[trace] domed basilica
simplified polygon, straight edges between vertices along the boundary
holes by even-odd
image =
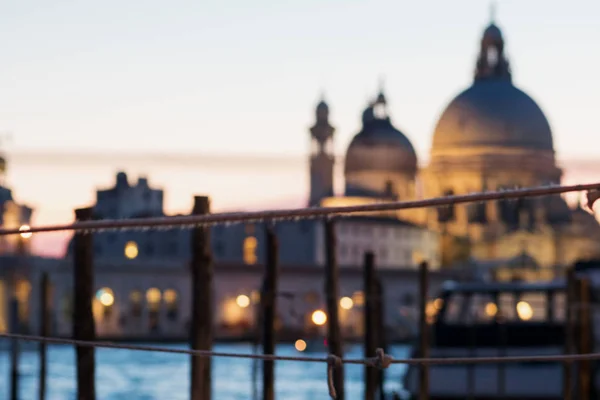
[[[328,121],[329,107],[323,100],[317,107],[315,124],[310,131],[314,142],[310,163],[311,190],[309,204],[323,206],[361,204],[390,200],[406,200],[520,187],[532,187],[560,183],[562,172],[557,165],[551,127],[543,112],[533,99],[513,84],[502,31],[492,22],[483,32],[472,85],[455,97],[441,114],[433,134],[429,164],[419,170],[417,155],[408,137],[393,125],[386,108],[386,98],[383,91],[367,106],[362,115],[362,129],[353,138],[346,153],[344,169],[346,186],[344,196],[334,196],[332,143],[334,130]],[[441,234],[442,265],[448,266],[469,260],[487,264],[496,264],[500,279],[526,278],[530,275],[551,277],[555,268],[561,269],[579,259],[599,256],[600,228],[594,217],[579,206],[572,209],[560,195],[511,201],[500,201],[432,209],[404,210],[393,213],[395,217],[434,229]]]

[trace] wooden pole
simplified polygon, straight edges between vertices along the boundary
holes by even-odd
[[[376,294],[375,257],[372,252],[367,252],[364,257],[363,288],[365,301],[364,314],[364,349],[365,357],[371,357],[375,356],[377,345],[377,328],[376,307],[375,302]],[[365,400],[375,400],[375,396],[377,389],[377,385],[378,375],[376,370],[369,366],[364,366],[364,373],[365,389],[364,396]]]
[[[422,262],[419,267],[419,284],[420,288],[419,319],[419,330],[420,334],[419,341],[419,358],[429,358],[429,329],[426,312],[428,295],[429,276],[428,269],[428,265],[426,262]],[[419,400],[429,400],[429,369],[427,365],[421,365],[419,369]]]
[[[275,334],[275,322],[277,310],[278,263],[278,244],[276,235],[272,226],[268,226],[266,230],[266,267],[263,291],[261,298],[261,302],[263,309],[263,353],[266,355],[274,355],[276,339]],[[274,361],[268,360],[263,360],[263,400],[274,400],[275,396],[274,387],[274,382],[275,378],[274,371]]]
[[[575,272],[573,268],[570,268],[567,273],[566,301],[565,308],[566,315],[565,340],[565,354],[572,354],[574,349],[575,327],[575,322],[573,308],[575,296]],[[563,400],[572,400],[572,382],[573,378],[572,369],[572,362],[568,361],[563,363]]]
[[[75,340],[90,341],[95,340],[95,326],[92,308],[92,304],[94,285],[93,254],[93,237],[92,233],[76,232],[74,236],[74,304],[73,327],[73,336]],[[76,346],[77,384],[77,400],[95,400],[95,351],[93,347]],[[92,220],[93,208],[83,208],[75,210],[76,221],[87,221]]]
[[[199,226],[192,229],[191,242],[191,249],[192,309],[190,346],[194,350],[201,350],[208,351],[212,350],[213,334],[213,270],[210,243],[209,227]],[[191,356],[191,400],[210,400],[212,395],[211,380],[211,357],[197,357]],[[209,198],[204,196],[195,196],[192,215],[202,215],[209,214],[210,210]]]
[[[47,271],[42,273],[40,288],[40,336],[45,337],[50,337],[50,324],[49,301],[49,280]],[[44,342],[39,342],[39,349],[40,364],[39,375],[39,383],[38,400],[45,400],[47,371],[47,344]]]
[[[339,311],[338,307],[339,297],[339,269],[337,261],[337,248],[335,228],[335,222],[330,219],[325,222],[325,249],[326,255],[325,278],[325,284],[324,288],[327,308],[327,322],[328,332],[327,336],[329,353],[343,358],[342,341],[339,323]],[[344,369],[341,365],[333,370],[333,380],[337,394],[337,400],[343,400],[345,397],[344,382]]]
[[[583,278],[579,280],[578,290],[579,298],[579,334],[580,354],[589,354],[593,352],[592,328],[591,321],[590,283],[588,279]],[[592,385],[592,369],[590,360],[581,360],[579,367],[579,394],[578,399],[583,400],[590,400]]]
[[[11,364],[11,371],[10,400],[19,400],[19,365],[20,361],[19,352],[20,352],[18,339],[11,339],[11,356],[10,360]],[[19,311],[19,304],[15,293],[13,293],[10,302],[9,315],[10,321],[11,333],[20,333],[20,327],[18,311]],[[17,285],[16,284],[15,280],[13,280],[13,286]]]
[[[383,288],[381,279],[377,278],[376,283],[376,294],[377,318],[378,348],[383,348],[387,353],[387,343],[385,323],[385,309]],[[385,369],[378,369],[379,396],[380,400],[385,400],[386,398],[384,387],[385,385]]]
[[[502,357],[506,356],[507,339],[505,315],[504,307],[501,305],[499,293],[495,292],[493,295],[494,302],[496,305],[496,311],[495,322],[498,334],[498,356]],[[506,368],[504,363],[497,363],[497,381],[498,397],[502,399],[505,395],[506,389]]]

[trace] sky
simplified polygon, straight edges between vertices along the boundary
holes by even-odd
[[[360,114],[383,80],[393,123],[411,139],[423,164],[426,160],[435,123],[448,101],[471,84],[480,35],[490,20],[490,2],[479,0],[386,0],[217,1],[145,0],[86,2],[71,0],[0,1],[0,132],[10,133],[11,140],[3,144],[10,163],[6,182],[14,191],[16,199],[36,207],[35,224],[72,221],[72,209],[93,202],[95,188],[112,184],[116,170],[123,169],[135,180],[139,174],[149,175],[151,183],[165,188],[168,212],[188,212],[193,194],[211,194],[214,209],[302,206],[307,189],[306,155],[309,141],[307,129],[314,120],[314,107],[323,93],[331,108],[331,123],[336,127],[335,152],[341,155],[360,126]],[[598,151],[597,115],[600,104],[600,28],[600,1],[498,0],[494,19],[503,31],[515,84],[537,100],[551,123],[560,160],[594,159]],[[56,158],[33,162],[17,155],[35,151],[75,153],[97,151],[110,155],[100,164],[84,158],[76,162],[57,163]],[[136,164],[111,152],[198,155],[199,163],[165,165],[151,160]],[[238,160],[233,156],[276,157],[273,166]],[[204,156],[222,156],[231,164],[226,167],[201,162]],[[570,181],[592,180],[594,172],[567,174]],[[62,242],[44,241],[58,252]]]

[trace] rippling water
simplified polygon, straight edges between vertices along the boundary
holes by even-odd
[[[96,356],[97,363],[96,382],[98,400],[189,400],[189,359],[187,355],[158,353],[111,349],[97,349]],[[289,400],[309,399],[314,400],[329,399],[326,381],[326,366],[322,364],[304,363],[282,361],[276,363],[276,392],[278,398]],[[213,362],[213,398],[220,400],[246,400],[252,398],[252,361],[244,359],[215,358]],[[48,361],[47,400],[64,400],[75,399],[75,352],[71,346],[48,346]],[[20,370],[21,378],[20,399],[28,400],[37,398],[39,360],[37,352],[25,351],[21,354]],[[357,365],[347,365],[345,371],[346,390],[349,398],[359,398],[363,390],[362,378],[363,368]],[[0,398],[9,398],[9,353],[0,349]],[[401,390],[400,380],[405,370],[404,365],[393,365],[387,372],[386,391]],[[215,351],[237,353],[252,353],[252,348],[249,344],[215,345]],[[282,345],[277,348],[278,355],[291,355],[298,354],[291,345]],[[408,352],[406,347],[399,346],[390,348],[390,353],[395,357],[405,357]],[[362,357],[361,346],[350,346],[345,356],[352,357]],[[260,370],[257,386],[260,394]],[[185,348],[173,344],[172,348]],[[314,356],[326,356],[314,352]]]

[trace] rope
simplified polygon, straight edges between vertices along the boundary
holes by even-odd
[[[0,236],[26,233],[33,233],[63,231],[76,231],[86,233],[114,230],[145,230],[150,228],[169,229],[188,227],[203,227],[224,224],[247,222],[298,220],[322,217],[344,216],[349,214],[400,210],[405,209],[436,207],[467,203],[544,196],[579,191],[600,191],[600,183],[591,184],[562,186],[553,186],[523,189],[519,189],[462,195],[440,197],[422,200],[391,202],[351,206],[316,208],[303,208],[284,210],[268,210],[252,212],[232,212],[203,215],[195,215],[115,220],[104,220],[84,221],[67,224],[50,225],[34,227],[24,230],[18,228],[0,229]],[[594,195],[588,193],[588,208],[596,199]]]
[[[600,353],[557,355],[512,356],[492,357],[461,357],[439,358],[411,358],[395,359],[378,348],[377,356],[365,359],[345,358],[340,359],[343,364],[365,365],[377,368],[386,368],[393,364],[414,365],[478,364],[513,363],[529,362],[534,363],[591,361],[600,360]],[[206,350],[176,349],[152,346],[144,346],[124,344],[109,342],[87,341],[63,338],[54,338],[31,335],[0,333],[0,338],[14,339],[28,341],[89,347],[120,349],[136,351],[145,351],[165,353],[180,354],[203,357],[240,358],[273,361],[288,361],[318,363],[331,363],[331,357],[282,356],[278,355],[252,354],[217,352]]]
[[[176,354],[183,354],[202,357],[222,357],[258,360],[327,363],[327,383],[330,397],[335,400],[337,395],[333,377],[334,368],[338,368],[343,364],[356,364],[369,366],[380,369],[385,369],[394,364],[417,365],[479,364],[520,363],[571,362],[600,360],[600,353],[555,355],[522,356],[484,357],[425,358],[401,359],[394,359],[380,348],[376,350],[376,357],[361,359],[346,359],[330,354],[325,358],[319,357],[285,356],[258,354],[228,353],[205,350],[176,349],[151,346],[144,346],[80,340],[17,334],[1,333],[0,338],[56,344],[65,344],[85,347],[123,349],[137,351],[146,351]]]

